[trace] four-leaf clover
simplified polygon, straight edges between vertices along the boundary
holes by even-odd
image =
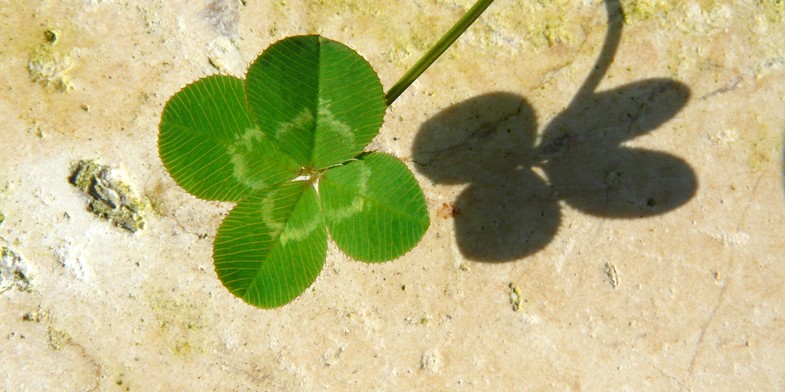
[[[357,53],[340,43],[313,35],[287,38],[272,45],[251,65],[244,80],[228,76],[209,76],[186,86],[170,99],[162,114],[159,137],[159,152],[164,165],[178,184],[190,193],[203,199],[237,202],[218,230],[213,251],[216,272],[228,290],[250,304],[267,308],[283,305],[294,299],[313,283],[323,267],[326,255],[328,233],[342,251],[353,258],[368,262],[381,262],[399,257],[414,247],[421,239],[430,223],[423,193],[411,172],[401,161],[385,153],[363,151],[381,128],[386,108],[382,85],[372,67]]]

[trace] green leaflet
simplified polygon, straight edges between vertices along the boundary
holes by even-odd
[[[429,225],[427,209],[422,191],[412,174],[404,164],[392,156],[380,153],[368,153],[345,165],[328,170],[319,183],[320,198],[326,221],[331,237],[343,252],[356,259],[371,262],[385,261],[399,257],[415,246],[422,237]]]
[[[227,76],[211,76],[186,86],[169,100],[162,114],[158,143],[160,156],[165,166],[178,184],[190,193],[198,197],[209,200],[238,201],[256,189],[260,189],[294,178],[300,167],[272,143],[251,120],[245,101],[242,80]]]
[[[327,237],[316,194],[311,184],[303,181],[284,183],[272,189],[255,193],[235,206],[219,228],[214,245],[214,261],[217,274],[228,290],[249,304],[266,308],[276,307],[290,302],[312,284],[321,270],[326,257]]]
[[[250,110],[262,130],[285,151],[305,168],[322,169],[344,162],[360,153],[379,131],[386,110],[382,86],[376,74],[368,63],[354,51],[340,43],[318,36],[299,36],[285,39],[270,46],[249,68],[246,84]]]

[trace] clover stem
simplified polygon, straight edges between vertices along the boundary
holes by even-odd
[[[385,99],[388,107],[424,72],[458,39],[489,6],[495,0],[478,0],[470,10],[459,19],[457,23],[427,52],[418,60],[416,64],[407,71],[386,94]]]

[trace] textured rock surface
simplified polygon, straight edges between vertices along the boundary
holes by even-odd
[[[728,390],[776,391],[785,389],[785,304],[783,144],[785,120],[785,40],[785,3],[779,0],[621,1],[626,13],[608,24],[603,2],[594,0],[498,0],[440,61],[395,102],[373,147],[400,157],[416,172],[428,200],[432,224],[421,245],[399,260],[379,265],[357,264],[331,247],[323,273],[301,297],[281,309],[266,311],[249,307],[223,289],[212,268],[211,245],[217,226],[232,205],[198,200],[178,188],[162,167],[156,148],[157,124],[165,101],[181,87],[199,77],[220,72],[243,76],[246,66],[269,44],[288,35],[319,33],[345,43],[370,60],[387,88],[471,5],[471,0],[236,1],[232,0],[2,1],[0,21],[0,214],[0,248],[12,250],[24,262],[25,289],[0,291],[0,390],[417,390]],[[89,197],[68,182],[76,162],[99,160],[145,203],[145,228],[132,234],[88,212]],[[606,37],[619,40],[618,49],[598,61]],[[595,75],[596,89],[580,88]]]

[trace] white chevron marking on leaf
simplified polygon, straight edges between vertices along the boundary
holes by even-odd
[[[248,128],[242,135],[237,137],[234,144],[230,145],[227,150],[233,164],[233,177],[242,183],[252,188],[257,189],[263,188],[267,185],[262,179],[256,178],[252,178],[250,174],[247,160],[247,156],[252,156],[254,153],[253,148],[253,144],[260,141],[265,136],[258,128]]]

